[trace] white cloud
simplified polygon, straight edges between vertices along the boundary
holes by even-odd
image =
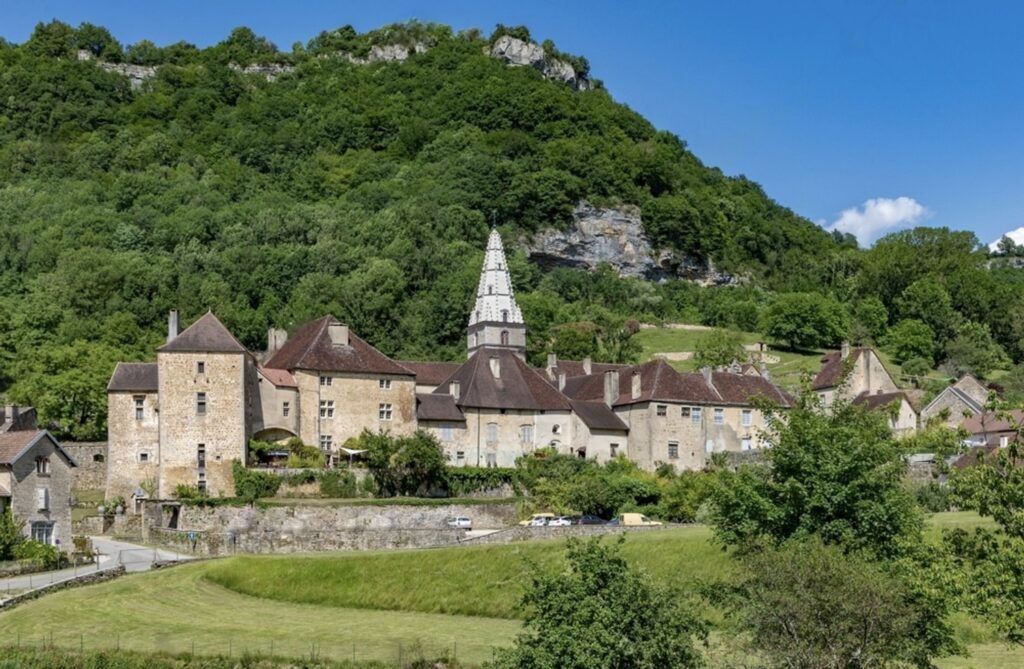
[[[1003,234],[1019,245],[1024,244],[1024,227],[1020,227]],[[988,248],[992,251],[996,251],[998,244],[1002,237],[990,243]]]
[[[875,198],[867,200],[860,207],[848,207],[828,229],[853,234],[863,247],[873,241],[884,232],[912,225],[931,215],[931,211],[910,197],[903,196],[895,198]]]

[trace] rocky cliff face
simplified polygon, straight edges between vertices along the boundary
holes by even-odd
[[[505,61],[508,65],[532,67],[537,70],[546,78],[565,83],[575,90],[590,90],[592,86],[590,81],[585,77],[577,74],[573,67],[564,61],[548,57],[542,46],[532,42],[527,42],[508,35],[504,35],[495,42],[490,51],[491,56]]]
[[[412,54],[425,53],[429,47],[422,43],[418,42],[413,45],[412,49],[402,44],[381,45],[373,45],[366,57],[357,57],[347,52],[339,52],[339,56],[355,64],[366,65],[381,62],[404,62]]]
[[[559,266],[592,269],[603,263],[609,264],[622,276],[661,281],[674,277],[710,285],[724,285],[740,283],[742,279],[716,270],[712,263],[685,257],[681,258],[669,251],[654,249],[644,231],[640,209],[629,206],[613,209],[599,208],[582,201],[574,211],[574,221],[569,230],[549,230],[538,233],[527,244],[527,251],[531,259],[542,265],[550,267]]]
[[[273,82],[281,75],[293,72],[295,68],[290,65],[276,63],[258,64],[254,64],[243,67],[235,63],[230,63],[229,66],[232,70],[246,74],[258,75],[263,77],[269,82]]]

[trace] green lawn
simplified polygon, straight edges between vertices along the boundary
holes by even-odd
[[[56,646],[93,649],[117,646],[138,651],[191,652],[193,641],[197,654],[258,653],[300,657],[316,650],[322,658],[351,659],[354,642],[357,659],[397,663],[399,648],[407,660],[420,649],[428,656],[442,656],[456,644],[459,659],[472,665],[490,658],[491,647],[508,644],[519,629],[517,602],[532,564],[545,568],[557,564],[565,544],[560,539],[507,545],[400,551],[283,556],[242,556],[184,566],[53,594],[0,614],[0,643],[47,644],[52,629]],[[708,528],[693,527],[629,534],[624,549],[627,559],[659,580],[679,585],[723,575],[730,564],[724,553],[711,542]],[[1024,653],[996,643],[985,626],[963,617],[956,622],[962,638],[969,643],[974,657],[939,662],[941,669],[1024,669]],[[975,526],[985,522],[973,513],[937,514],[929,518],[931,528]]]

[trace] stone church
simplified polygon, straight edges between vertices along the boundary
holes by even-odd
[[[155,363],[118,363],[108,386],[109,441],[107,496],[174,498],[178,486],[196,487],[212,495],[233,495],[232,461],[247,462],[249,440],[282,442],[294,437],[318,447],[336,462],[346,441],[365,430],[407,434],[421,428],[436,436],[452,466],[511,467],[519,457],[543,448],[602,461],[624,455],[650,471],[663,462],[682,468],[701,468],[714,452],[760,449],[766,420],[754,403],[760,397],[787,408],[791,398],[764,376],[746,369],[681,374],[661,359],[633,366],[559,360],[551,354],[545,367],[537,370],[526,363],[526,325],[516,301],[500,234],[491,231],[473,308],[467,324],[467,361],[460,363],[393,361],[330,315],[300,326],[291,334],[272,328],[265,352],[249,352],[211,311],[180,332],[176,311],[169,316],[167,342],[157,350]]]

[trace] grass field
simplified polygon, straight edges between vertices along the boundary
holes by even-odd
[[[508,644],[519,629],[517,603],[532,563],[546,568],[558,564],[565,542],[551,540],[508,545],[365,553],[342,553],[299,556],[242,556],[127,577],[104,584],[56,593],[0,614],[0,643],[49,643],[48,631],[55,630],[54,644],[67,647],[104,648],[115,646],[142,651],[191,652],[208,654],[248,652],[300,657],[315,652],[330,659],[351,659],[354,642],[357,659],[396,663],[400,649],[407,661],[420,648],[429,656],[440,656],[455,648],[460,660],[473,664],[489,659],[492,647]],[[730,563],[710,539],[710,531],[702,526],[628,535],[624,550],[628,560],[663,582],[680,584],[722,575]],[[962,617],[958,626],[974,657],[940,661],[941,669],[1024,669],[1024,653],[994,642],[985,626]],[[932,533],[943,527],[969,527],[984,522],[975,514],[962,513],[931,516]]]

